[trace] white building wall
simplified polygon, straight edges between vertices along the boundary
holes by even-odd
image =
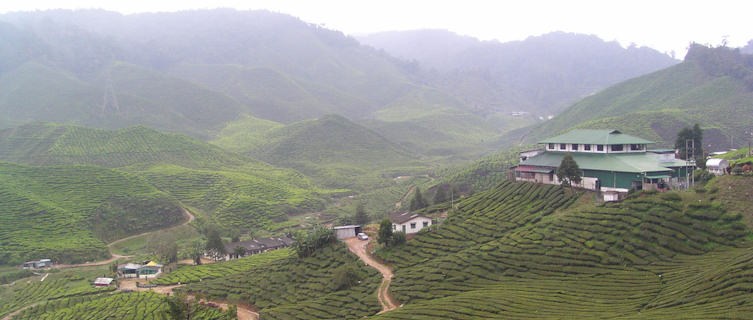
[[[432,221],[430,218],[422,217],[417,217],[412,219],[401,224],[397,224],[393,223],[393,231],[403,231],[404,226],[406,234],[412,234],[417,233],[424,228],[423,223],[427,221],[427,227],[432,225]],[[415,223],[415,228],[411,228],[411,224]]]

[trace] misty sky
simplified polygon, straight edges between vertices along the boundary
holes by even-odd
[[[725,37],[729,46],[742,46],[753,37],[753,4],[745,1],[663,1],[659,0],[603,1],[436,1],[387,0],[371,1],[339,0],[298,0],[294,1],[276,0],[247,1],[235,0],[206,1],[202,0],[164,1],[42,0],[2,1],[0,12],[58,8],[98,8],[129,13],[225,7],[240,9],[263,9],[290,14],[308,22],[316,23],[351,35],[381,31],[440,28],[486,40],[495,39],[500,41],[521,40],[531,35],[538,35],[557,30],[599,35],[604,40],[618,40],[624,47],[633,42],[640,46],[648,46],[663,52],[674,50],[680,59],[684,56],[687,45],[692,41],[704,44],[719,45]]]

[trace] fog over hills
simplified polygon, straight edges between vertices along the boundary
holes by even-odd
[[[590,36],[558,32],[509,43],[485,42],[439,30],[387,33],[358,39],[386,51],[362,45],[355,39],[287,15],[265,11],[237,11],[229,9],[149,13],[127,15],[99,10],[59,10],[0,14],[3,54],[0,76],[20,72],[28,82],[23,89],[6,83],[0,108],[7,111],[0,121],[5,127],[33,120],[53,121],[51,114],[65,122],[113,128],[142,124],[204,137],[222,128],[223,124],[244,114],[285,123],[289,123],[335,113],[354,119],[379,118],[378,112],[397,103],[421,108],[426,101],[410,101],[420,90],[435,89],[454,98],[453,106],[483,117],[523,110],[539,115],[555,114],[579,98],[619,81],[671,65],[677,61],[648,48],[627,48]],[[19,96],[37,96],[33,101],[20,101]],[[433,129],[424,122],[423,128]]]
[[[513,111],[528,111],[541,115],[556,114],[585,95],[591,94],[612,84],[673,65],[678,61],[653,49],[633,46],[624,49],[616,42],[608,42],[591,35],[557,32],[529,37],[525,40],[502,43],[495,41],[481,41],[471,37],[458,35],[444,30],[417,30],[412,31],[380,33],[359,37],[360,41],[402,58],[416,61],[423,67],[437,70],[438,74],[433,74],[431,83],[454,95],[473,108]]]

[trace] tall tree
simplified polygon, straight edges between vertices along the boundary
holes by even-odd
[[[195,265],[201,265],[201,258],[204,254],[206,246],[201,240],[197,240],[192,243],[190,254],[192,260],[193,260]]]
[[[418,210],[427,207],[428,205],[425,199],[424,199],[419,187],[416,187],[415,190],[414,196],[411,200],[409,207],[409,210],[412,211]]]
[[[695,123],[693,127],[685,127],[679,131],[675,144],[675,148],[678,150],[680,159],[686,159],[688,155],[687,143],[688,139],[693,141],[694,150],[690,150],[690,157],[696,156],[694,158],[698,166],[705,166],[704,158],[703,143],[703,131],[699,125]]]
[[[572,186],[581,182],[583,174],[583,172],[575,161],[570,153],[566,153],[563,158],[557,170],[557,177],[561,182],[563,186],[569,186],[573,192]]]
[[[224,244],[220,236],[219,231],[213,228],[209,232],[207,240],[206,249],[207,252],[213,259],[218,260],[224,256],[228,252],[226,252]]]
[[[359,202],[359,204],[357,205],[354,217],[354,221],[357,225],[361,225],[362,226],[367,224],[370,220],[370,218],[367,212],[363,203],[364,202]]]
[[[450,186],[447,184],[441,184],[437,186],[437,189],[433,199],[433,204],[436,204],[445,202],[450,200],[450,195],[448,191],[448,190]]]
[[[384,244],[388,246],[390,244],[393,232],[392,229],[392,223],[389,219],[385,218],[380,223],[380,227],[378,233],[378,237],[377,242],[381,244]]]
[[[172,295],[168,295],[163,298],[167,308],[163,311],[166,318],[171,319],[178,320],[189,319],[191,318],[192,310],[194,307],[192,302],[184,291],[180,291],[175,293]]]

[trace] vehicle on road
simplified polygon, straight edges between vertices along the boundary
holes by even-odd
[[[357,236],[358,239],[361,240],[367,240],[369,239],[368,235],[367,235],[364,233],[358,233]]]

